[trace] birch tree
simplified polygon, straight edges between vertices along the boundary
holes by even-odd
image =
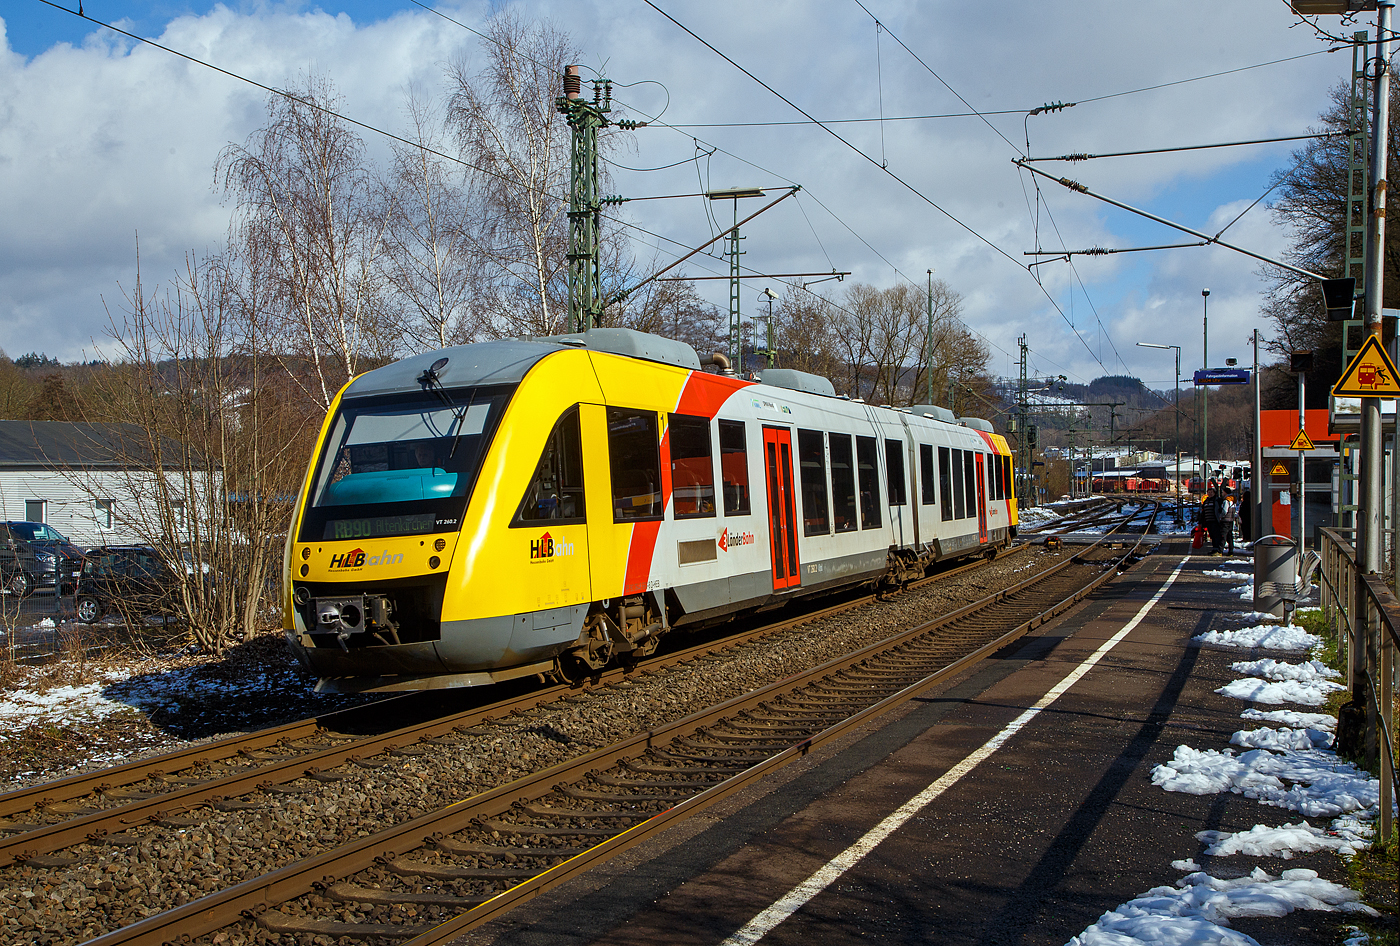
[[[283,351],[310,366],[311,381],[306,392],[325,408],[364,357],[383,358],[393,355],[396,336],[382,322],[380,263],[385,222],[382,201],[365,161],[364,142],[332,113],[341,104],[329,81],[311,75],[294,92],[294,99],[272,93],[268,100],[269,121],[243,144],[225,147],[216,166],[216,177],[237,205],[231,243],[274,282]]]

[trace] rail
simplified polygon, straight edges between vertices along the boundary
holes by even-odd
[[[355,897],[360,888],[344,886],[355,873],[375,864],[412,871],[419,868],[398,863],[406,853],[425,847],[478,855],[489,831],[493,853],[506,837],[579,837],[589,848],[558,852],[576,855],[541,872],[451,867],[452,876],[524,880],[475,898],[448,897],[466,911],[428,928],[400,929],[386,935],[417,935],[410,946],[442,943],[606,859],[860,723],[911,698],[959,669],[987,656],[1077,602],[1138,559],[1146,533],[1104,559],[1088,560],[1089,553],[1103,553],[1108,537],[1036,575],[930,622],[682,719],[660,725],[600,749],[351,842],[164,911],[90,941],[90,946],[151,946],[197,938],[244,916],[267,930],[380,937],[383,927],[317,920],[280,911],[279,904],[318,891]],[[598,819],[643,820],[629,830],[598,828]],[[671,792],[627,799],[618,786]],[[600,806],[621,803],[626,810],[615,814]],[[534,815],[546,818],[548,827],[527,823]],[[472,836],[463,842],[450,839],[458,831]],[[683,782],[697,794],[676,794]],[[996,611],[996,621],[981,619],[986,610]],[[642,802],[663,808],[648,811]]]
[[[1393,824],[1392,800],[1400,795],[1394,764],[1395,741],[1393,737],[1394,695],[1394,652],[1400,645],[1400,599],[1379,575],[1360,573],[1355,549],[1337,529],[1319,528],[1317,534],[1322,563],[1319,572],[1321,580],[1320,600],[1324,617],[1335,630],[1347,656],[1347,674],[1353,700],[1364,700],[1368,717],[1361,747],[1338,746],[1355,751],[1358,747],[1365,759],[1379,758],[1380,806],[1380,837],[1389,838]]]

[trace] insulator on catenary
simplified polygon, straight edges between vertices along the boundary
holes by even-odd
[[[578,65],[568,65],[565,70],[564,81],[564,90],[566,98],[571,99],[576,99],[580,97],[581,93],[581,79]]]

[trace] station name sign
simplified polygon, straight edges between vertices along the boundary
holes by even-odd
[[[1248,384],[1251,379],[1250,368],[1210,368],[1195,371],[1193,377],[1195,386],[1211,385]]]

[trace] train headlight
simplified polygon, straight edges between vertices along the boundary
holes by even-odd
[[[440,552],[444,550],[446,544],[445,539],[440,537],[435,540],[433,547],[436,551]]]
[[[441,563],[438,556],[434,555],[429,558],[428,563],[430,569],[437,569]]]

